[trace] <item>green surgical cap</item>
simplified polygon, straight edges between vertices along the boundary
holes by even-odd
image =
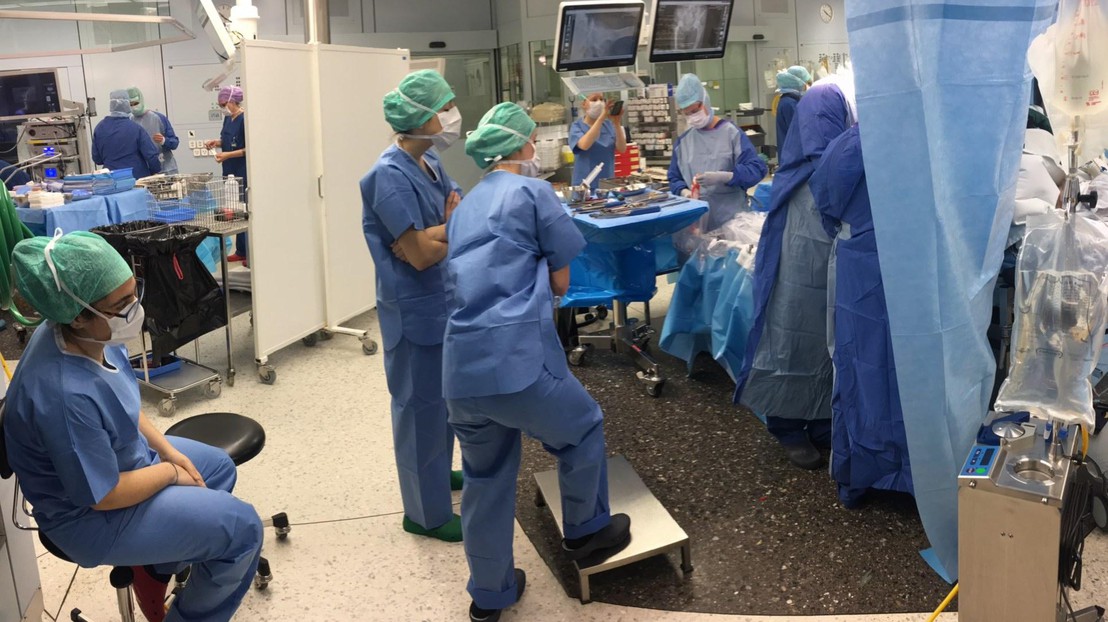
[[[806,84],[812,82],[812,77],[809,71],[805,67],[797,65],[788,67],[787,72],[797,77]]]
[[[125,283],[133,274],[127,262],[100,236],[87,232],[73,232],[60,237],[54,243],[50,256],[59,277],[75,296],[92,306]],[[17,290],[43,317],[60,324],[70,324],[83,309],[80,303],[58,286],[47,262],[45,252],[52,239],[48,237],[37,237],[18,242],[13,251],[13,263]]]
[[[133,114],[141,116],[146,112],[145,104],[143,95],[139,88],[132,86],[127,89],[131,101],[138,101],[138,106],[132,108]]]
[[[523,108],[513,103],[500,103],[486,113],[479,123],[477,129],[470,133],[466,141],[465,151],[475,162],[480,169],[488,169],[499,159],[505,158],[523,147],[529,140],[536,127],[535,123]],[[518,134],[508,131],[502,128],[508,128]]]
[[[419,128],[446,105],[455,98],[455,94],[444,78],[435,70],[421,70],[412,73],[405,77],[396,89],[387,93],[384,99],[385,119],[396,132],[405,132]]]

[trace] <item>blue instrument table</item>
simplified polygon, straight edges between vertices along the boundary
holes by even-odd
[[[137,220],[146,218],[148,192],[144,189],[135,189],[107,196],[95,196],[58,207],[42,209],[16,208],[17,217],[37,236],[50,236],[59,228],[66,233],[77,231],[86,231],[95,227]]]
[[[588,244],[585,250],[573,263],[570,270],[570,288],[560,304],[566,307],[590,306],[611,301],[615,318],[608,330],[579,336],[577,345],[569,354],[571,364],[580,364],[590,346],[605,346],[615,351],[628,353],[640,368],[637,376],[652,397],[660,396],[665,380],[647,348],[654,331],[648,324],[639,326],[628,323],[626,305],[630,301],[648,303],[654,294],[656,273],[653,240],[681,231],[696,222],[709,208],[703,201],[687,200],[680,204],[662,208],[659,212],[615,218],[594,218],[587,214],[574,214],[566,207]]]

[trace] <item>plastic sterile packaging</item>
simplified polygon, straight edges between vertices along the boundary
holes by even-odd
[[[1029,218],[1017,266],[1015,322],[1009,376],[1002,386],[994,408],[1003,412],[1027,411],[1036,416],[1092,426],[1094,421],[1090,378],[1100,354],[1108,311],[1108,226],[1084,212],[1067,217],[1061,210]]]

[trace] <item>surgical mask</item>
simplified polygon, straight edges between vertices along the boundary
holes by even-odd
[[[141,336],[145,318],[145,311],[141,304],[144,288],[141,280],[136,282],[136,300],[118,315],[108,317],[74,294],[60,277],[51,256],[54,246],[62,234],[60,228],[44,250],[45,261],[53,277],[57,289],[65,293],[84,308],[104,320],[108,325],[112,335],[104,341],[89,338],[77,337],[78,340],[106,345],[123,345]]]
[[[434,146],[437,150],[442,151],[447,149],[457,142],[461,135],[462,117],[459,109],[455,106],[449,110],[443,111],[437,113],[442,128],[441,132],[430,137]]]
[[[605,105],[603,101],[592,101],[586,103],[586,115],[591,119],[597,119],[602,114]]]
[[[698,130],[706,128],[711,121],[712,115],[707,109],[703,108],[700,110],[686,116],[687,123],[691,127]]]
[[[230,117],[232,114],[230,110],[226,107],[223,107],[219,110],[221,110],[221,114],[225,117]]]

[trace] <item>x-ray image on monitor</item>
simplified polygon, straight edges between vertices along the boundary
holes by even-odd
[[[724,57],[729,29],[733,0],[657,0],[650,56],[650,62],[660,62],[720,58]]]
[[[633,64],[636,57],[644,5],[641,1],[629,2],[569,2],[561,4],[557,44],[556,71],[562,71],[627,66]]]

